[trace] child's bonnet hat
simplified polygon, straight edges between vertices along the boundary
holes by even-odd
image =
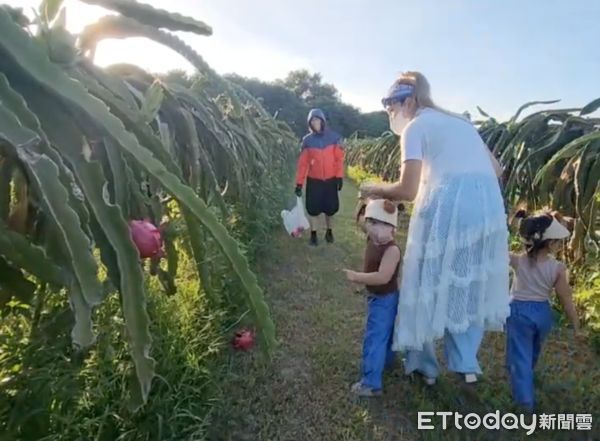
[[[396,205],[390,201],[383,199],[376,199],[368,202],[365,212],[365,217],[389,224],[397,228],[398,218],[398,210]]]
[[[569,230],[561,223],[559,221],[556,216],[552,216],[552,222],[548,228],[543,232],[542,236],[542,240],[559,240],[566,239],[570,234]]]

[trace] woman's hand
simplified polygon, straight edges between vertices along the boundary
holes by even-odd
[[[348,280],[349,281],[353,283],[360,283],[359,279],[359,275],[357,272],[350,270],[346,269],[342,270],[344,271]]]
[[[405,201],[412,202],[416,197],[420,186],[422,162],[421,160],[408,160],[403,163],[401,175],[399,181],[391,184],[385,183],[380,184],[368,183],[361,185],[360,190],[362,198],[381,199],[388,199],[392,201]]]

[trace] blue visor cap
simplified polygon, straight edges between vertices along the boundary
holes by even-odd
[[[414,89],[414,85],[404,84],[394,84],[391,88],[387,96],[382,99],[382,103],[384,107],[388,107],[394,104],[398,103],[402,103],[404,100],[413,95]]]

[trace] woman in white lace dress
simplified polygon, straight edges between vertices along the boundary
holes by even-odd
[[[427,384],[433,384],[440,373],[433,342],[443,336],[448,369],[463,375],[466,382],[475,382],[481,370],[476,356],[485,330],[501,330],[509,313],[509,264],[507,219],[498,180],[502,169],[471,123],[461,116],[436,107],[431,98],[429,84],[423,75],[417,72],[406,72],[394,83],[383,103],[389,113],[391,129],[401,136],[402,163],[400,181],[393,184],[366,184],[361,187],[362,195],[414,202],[403,263],[401,285],[393,348],[397,351],[406,351],[406,374],[417,372],[424,376]]]

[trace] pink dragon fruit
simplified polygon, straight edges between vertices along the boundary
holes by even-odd
[[[132,239],[135,244],[142,259],[151,258],[162,257],[163,253],[162,249],[163,243],[160,230],[148,220],[144,219],[145,220],[131,220],[129,223],[129,227]]]
[[[300,226],[292,231],[291,236],[295,238],[300,238],[305,230],[304,227]]]
[[[248,351],[254,346],[255,342],[255,334],[252,330],[244,329],[236,333],[232,341],[233,349],[244,351]]]

